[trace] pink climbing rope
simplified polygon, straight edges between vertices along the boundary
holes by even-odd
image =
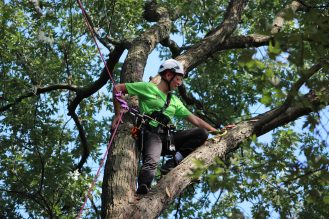
[[[85,206],[88,199],[90,195],[93,190],[95,184],[101,169],[104,163],[106,157],[112,144],[114,138],[116,134],[116,132],[120,123],[122,118],[123,112],[121,112],[119,118],[118,122],[115,125],[115,127],[110,139],[109,143],[108,144],[107,149],[102,159],[96,175],[95,176],[93,181],[92,184],[88,190],[88,192],[85,198],[85,200],[79,212],[79,213],[76,218],[79,219],[80,219]]]
[[[118,92],[117,91],[115,87],[115,82],[108,67],[103,55],[99,46],[93,29],[91,25],[88,20],[88,16],[80,0],[77,0],[77,4],[78,3],[83,15],[86,22],[86,24],[91,33],[98,50],[101,58],[105,66],[106,70],[113,85],[115,93],[114,98],[118,101],[122,108],[126,109],[130,109],[129,108],[127,104],[121,97],[122,93]],[[107,149],[101,161],[100,165],[92,183],[85,198],[84,202],[76,218],[78,219],[81,218],[82,213],[86,204],[88,199],[92,192],[96,182],[101,169],[104,163],[106,157],[110,149],[117,130],[122,118],[123,114],[121,111],[118,122],[115,125],[115,127],[108,144]]]

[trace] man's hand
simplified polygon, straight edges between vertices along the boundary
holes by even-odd
[[[211,131],[209,133],[213,135],[223,135],[227,134],[227,130],[230,129],[232,129],[236,127],[235,125],[231,124],[232,125],[228,125],[223,128],[223,129]]]
[[[222,129],[220,130],[210,131],[209,133],[213,135],[224,135],[228,132],[227,131],[226,129]]]

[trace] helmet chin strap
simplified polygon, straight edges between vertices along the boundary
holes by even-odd
[[[173,80],[175,77],[177,73],[173,72],[172,73],[174,74],[172,78],[169,80],[167,80],[162,74],[161,77],[167,84],[169,92],[171,92],[171,88],[170,85]]]
[[[167,83],[168,87],[168,92],[166,100],[164,105],[161,111],[162,112],[168,107],[169,107],[171,100],[172,93],[171,90],[170,84],[172,80],[173,80],[176,75],[175,73],[174,75],[169,81],[163,77],[161,78]]]
[[[167,96],[166,101],[163,107],[162,112],[168,107],[169,107],[171,100],[171,98],[172,94],[170,85],[173,80],[177,74],[175,71],[172,71],[173,75],[170,80],[167,80],[162,74],[161,77],[167,84],[168,88],[168,92]]]

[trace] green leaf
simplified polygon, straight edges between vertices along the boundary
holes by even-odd
[[[278,41],[274,41],[270,40],[268,48],[269,53],[275,55],[277,55],[281,53],[280,44]]]
[[[267,93],[263,94],[262,98],[260,100],[261,103],[267,106],[269,106],[272,102],[272,97],[270,93]]]
[[[238,59],[238,62],[241,64],[246,64],[250,62],[251,60],[252,62],[252,58],[253,56],[256,52],[257,51],[253,49],[249,49],[247,50],[243,50]]]
[[[325,204],[329,204],[329,195],[325,196],[324,196],[323,200]]]

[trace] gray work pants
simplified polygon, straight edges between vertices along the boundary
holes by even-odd
[[[142,166],[138,178],[138,185],[146,184],[150,188],[153,179],[155,175],[156,170],[161,154],[166,155],[170,153],[166,149],[166,134],[158,134],[146,129],[144,132],[143,142],[142,157]],[[193,129],[174,132],[172,138],[172,143],[176,146],[176,151],[181,153],[185,157],[198,147],[202,145],[206,141],[208,137],[208,131],[202,128],[193,128]]]

